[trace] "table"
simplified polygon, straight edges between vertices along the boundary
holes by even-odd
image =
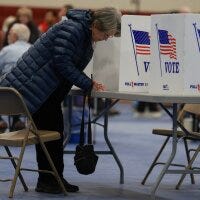
[[[144,94],[138,93],[132,94],[124,92],[106,91],[104,92],[94,92],[93,91],[92,96],[99,98],[105,98],[106,100],[111,99],[116,99],[117,102],[120,99],[134,101],[139,101],[159,103],[160,105],[165,111],[172,119],[173,131],[173,135],[172,150],[170,155],[167,161],[156,180],[152,188],[151,195],[151,199],[156,199],[155,194],[162,179],[166,173],[171,174],[177,173],[179,174],[183,174],[183,173],[187,174],[194,173],[194,171],[192,170],[168,170],[168,169],[174,158],[176,154],[177,146],[178,141],[176,132],[178,125],[187,134],[189,134],[184,128],[177,120],[177,114],[178,104],[185,103],[200,103],[200,96],[178,95],[164,95],[154,94],[142,93]],[[171,114],[168,109],[167,110],[163,104],[164,103],[171,103],[173,109]],[[195,173],[200,173],[200,171],[196,171]]]
[[[120,170],[120,183],[124,183],[124,172],[123,167],[120,161],[113,148],[111,143],[108,138],[108,134],[107,130],[108,126],[108,110],[113,106],[120,100],[139,101],[158,103],[172,119],[173,131],[173,135],[172,150],[170,155],[167,161],[156,180],[152,188],[151,193],[151,199],[156,199],[155,194],[161,181],[165,174],[172,174],[177,173],[181,174],[186,173],[194,173],[194,171],[190,170],[170,170],[168,169],[174,158],[176,154],[177,146],[178,141],[176,132],[178,125],[186,134],[190,134],[185,129],[177,120],[177,116],[178,104],[185,103],[195,104],[196,103],[200,103],[200,96],[178,95],[163,95],[155,94],[141,93],[137,93],[131,94],[126,92],[110,91],[106,91],[102,92],[92,92],[92,96],[96,98],[105,98],[105,108],[96,118],[92,120],[92,123],[96,123],[97,120],[102,116],[104,116],[104,136],[106,143],[111,151],[100,151],[96,153],[103,154],[112,154],[114,158],[117,163]],[[72,90],[69,95],[79,95],[84,94],[79,90]],[[162,104],[165,103],[172,103],[172,113]],[[70,152],[65,151],[64,153],[74,153],[74,151]],[[200,173],[200,172],[195,171],[196,173]]]

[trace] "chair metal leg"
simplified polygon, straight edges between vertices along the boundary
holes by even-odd
[[[200,150],[200,145],[199,145],[191,159],[190,162],[186,168],[187,169],[191,169],[191,167],[197,156]],[[182,184],[183,181],[186,176],[186,174],[182,174],[182,175],[177,185],[176,184],[176,189],[179,189],[181,184]]]
[[[39,141],[42,148],[51,167],[53,172],[54,177],[57,179],[58,183],[60,186],[65,196],[66,194],[67,196],[67,192],[61,179],[57,171],[51,158],[47,150],[45,145],[44,144],[39,137]]]
[[[28,188],[25,182],[21,173],[19,173],[19,178],[23,186],[25,191],[28,191]],[[13,157],[8,147],[6,146],[4,146],[5,149],[9,157]],[[15,159],[11,159],[11,161],[13,165],[13,166],[16,170],[16,166],[17,166],[14,160]]]
[[[157,161],[159,158],[164,149],[170,138],[169,136],[168,136],[162,145],[160,149],[152,163],[147,172],[141,183],[143,185],[144,185],[148,177],[152,171],[153,169],[156,165]]]
[[[182,140],[184,141],[184,143],[186,154],[188,165],[190,162],[190,156],[188,146],[187,140],[186,139]],[[194,175],[195,174],[190,174],[191,182],[191,184],[195,184]],[[190,169],[191,169],[191,168],[190,167]]]
[[[25,144],[24,144],[21,149],[21,150],[18,161],[17,160],[17,164],[14,177],[12,181],[9,194],[9,198],[12,198],[13,196],[14,191],[16,184],[17,179],[19,175],[21,165],[23,156],[24,154],[25,148]]]

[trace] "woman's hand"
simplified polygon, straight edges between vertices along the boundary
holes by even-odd
[[[93,89],[96,91],[105,91],[105,85],[99,82],[93,81]]]

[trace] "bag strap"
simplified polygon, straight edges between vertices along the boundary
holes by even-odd
[[[91,120],[90,112],[91,108],[91,97],[92,96],[88,95],[88,107],[89,109],[88,113],[89,111],[88,120],[88,144],[92,144],[92,135]]]
[[[85,121],[84,119],[85,115],[86,99],[86,95],[84,95],[83,107],[82,114],[81,126],[80,131],[80,138],[79,145],[83,146],[84,145],[85,137],[84,131],[85,127]],[[88,127],[87,132],[88,140],[88,144],[92,144],[92,136],[91,121],[90,111],[91,107],[91,97],[92,96],[88,95],[88,106],[89,110],[88,121]]]
[[[84,134],[84,130],[85,124],[84,119],[85,113],[85,109],[86,95],[84,95],[83,105],[82,114],[81,126],[80,131],[80,138],[79,143],[82,147],[84,144],[84,139],[85,141]]]

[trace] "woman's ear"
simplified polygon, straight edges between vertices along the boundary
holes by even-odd
[[[93,28],[97,28],[97,24],[96,19],[94,22],[93,20],[92,26]]]
[[[96,20],[94,20],[92,24],[93,27],[99,30],[100,30],[100,25],[98,21]]]

